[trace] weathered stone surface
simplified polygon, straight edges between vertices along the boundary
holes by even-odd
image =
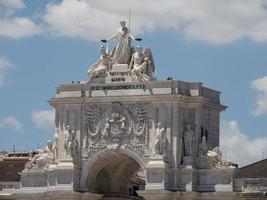
[[[169,194],[166,190],[179,191],[198,191],[202,192],[223,191],[233,191],[233,170],[230,164],[223,160],[219,147],[219,114],[227,108],[220,103],[220,92],[204,87],[200,82],[192,83],[169,79],[165,81],[157,81],[154,77],[155,67],[151,50],[138,46],[133,48],[130,41],[134,38],[122,20],[121,27],[113,37],[101,42],[105,43],[116,38],[116,44],[113,51],[109,52],[105,46],[100,46],[101,58],[87,70],[90,80],[85,83],[62,84],[57,89],[56,97],[48,102],[55,108],[56,152],[56,158],[57,162],[53,169],[44,169],[41,186],[50,185],[73,185],[74,191],[99,193],[107,195],[114,194],[127,195],[130,190],[133,194],[145,184],[145,190],[164,190],[163,195]]]

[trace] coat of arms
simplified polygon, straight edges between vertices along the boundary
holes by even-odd
[[[118,112],[112,112],[110,118],[107,119],[105,128],[106,133],[112,138],[119,138],[125,133],[126,125],[126,119],[124,115]]]

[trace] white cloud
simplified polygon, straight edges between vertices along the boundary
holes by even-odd
[[[47,24],[51,32],[57,35],[71,37],[77,37],[85,39],[94,40],[98,40],[102,37],[108,36],[112,31],[117,24],[119,19],[119,15],[115,13],[110,13],[91,6],[84,1],[76,1],[68,0],[63,2],[59,4],[49,4],[47,7],[47,12],[45,16],[44,15],[44,20]]]
[[[216,44],[228,43],[245,38],[249,38],[254,41],[267,41],[267,11],[265,8],[267,0],[228,0],[224,1],[218,0],[181,0],[177,1],[173,0],[165,0],[164,3],[160,0],[147,0],[145,1],[137,0],[132,2],[132,15],[131,28],[134,32],[139,33],[146,31],[152,31],[156,29],[164,29],[170,31],[179,31],[183,33],[186,38],[204,41]],[[69,37],[76,37],[95,41],[105,37],[110,37],[118,26],[119,19],[128,19],[128,9],[130,1],[120,0],[107,1],[103,0],[94,1],[88,0],[64,0],[58,3],[52,3],[48,4],[44,20],[51,32],[57,35]]]
[[[52,128],[53,127],[55,115],[53,110],[34,110],[32,113],[32,120],[35,125],[36,128],[38,129],[47,130]]]
[[[257,79],[251,82],[251,87],[259,93],[257,98],[256,107],[254,111],[252,111],[252,114],[255,116],[259,116],[264,114],[267,113],[267,76],[264,76],[264,77]]]
[[[23,127],[22,123],[13,116],[8,116],[8,117],[1,119],[0,120],[0,128],[6,128],[14,130],[18,132],[22,130],[23,128]]]
[[[25,4],[24,4],[23,0],[0,0],[0,11],[2,11],[0,15],[2,14],[2,16],[9,16],[13,14],[14,14],[15,11],[18,10],[25,8]]]
[[[226,156],[229,160],[234,162],[242,166],[261,160],[262,156],[262,152],[267,153],[267,137],[264,137],[250,138],[239,129],[238,124],[236,121],[224,121],[221,125],[220,135],[220,139],[221,149],[224,155],[224,157]]]
[[[25,7],[25,5],[23,1],[24,0],[0,0],[0,5],[10,9],[21,9]]]
[[[0,33],[0,37],[6,37],[16,39],[27,37],[30,37],[36,35],[43,33],[42,32],[41,28],[36,25],[31,19],[24,17],[15,17],[11,18],[5,19],[0,19],[0,26],[1,30]]]
[[[5,85],[5,79],[4,74],[7,69],[13,66],[13,64],[7,59],[3,57],[0,57],[0,87],[4,85]]]
[[[42,33],[42,29],[37,25],[33,22],[33,20],[28,17],[15,17],[14,15],[16,11],[27,7],[25,5],[23,1],[24,0],[0,0],[0,37],[12,38],[15,39],[34,36]]]
[[[132,5],[131,29],[134,34],[140,34],[147,32],[158,30],[181,32],[188,40],[197,40],[215,44],[221,44],[230,43],[241,39],[248,38],[257,42],[267,42],[267,0],[227,0],[223,1],[219,0],[178,0],[165,0],[164,3],[160,0],[148,0],[144,1],[138,0],[114,0],[110,1],[102,0],[95,1],[87,0],[63,0],[59,2],[52,2],[48,3],[45,9],[44,14],[41,18],[42,23],[36,24],[31,17],[14,17],[17,10],[27,8],[22,0],[0,0],[0,17],[0,25],[1,31],[0,37],[17,38],[29,37],[42,34],[51,34],[59,36],[75,38],[80,38],[93,41],[98,41],[103,38],[108,38],[112,36],[118,27],[118,23],[121,19],[128,20],[128,13],[130,1]]]

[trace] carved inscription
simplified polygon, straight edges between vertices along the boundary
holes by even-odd
[[[120,90],[127,89],[125,90],[130,89],[145,89],[145,85],[143,84],[135,84],[133,85],[113,85],[97,86],[91,86],[91,91],[98,90]]]

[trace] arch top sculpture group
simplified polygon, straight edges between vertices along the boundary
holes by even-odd
[[[108,40],[103,40],[101,41],[107,43],[107,46],[101,45],[100,50],[101,55],[99,59],[96,63],[91,65],[88,70],[88,74],[90,81],[96,78],[103,78],[113,76],[116,78],[111,72],[124,72],[125,75],[132,77],[132,79],[128,79],[128,81],[143,81],[141,82],[149,81],[154,79],[155,66],[154,63],[151,49],[145,47],[143,51],[141,46],[131,47],[131,40],[135,40],[140,41],[140,38],[134,38],[131,34],[126,26],[126,21],[120,21],[121,26],[118,30],[113,37]],[[108,45],[108,41],[110,41],[114,39],[116,40],[115,46],[111,52],[109,52],[107,47]]]

